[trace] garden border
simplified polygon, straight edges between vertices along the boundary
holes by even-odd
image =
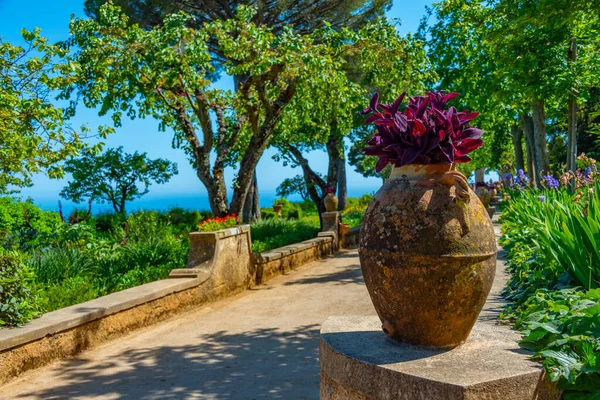
[[[179,312],[239,293],[305,264],[332,254],[336,251],[337,232],[321,232],[318,237],[259,254],[251,251],[250,227],[246,225],[214,232],[201,233],[195,232],[190,234],[190,249],[187,268],[172,271],[169,278],[142,285],[48,313],[22,327],[0,330],[0,386],[26,371],[41,367],[53,361],[71,356],[110,340],[118,338],[135,330],[167,319]],[[356,235],[358,228],[349,233],[348,239]]]

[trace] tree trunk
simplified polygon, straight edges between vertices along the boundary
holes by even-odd
[[[533,124],[533,119],[527,114],[522,114],[521,117],[521,125],[525,139],[526,144],[527,156],[527,173],[531,183],[535,186],[537,181],[536,179],[535,156],[535,144]]]
[[[576,171],[577,143],[577,98],[575,94],[576,87],[573,87],[569,96],[568,111],[568,134],[567,157],[567,170]],[[577,59],[576,37],[571,37],[570,46],[568,57],[569,63],[574,63]]]
[[[338,209],[339,211],[343,211],[346,207],[347,203],[347,184],[346,169],[345,162],[346,162],[345,158],[340,157],[338,160],[338,166],[337,171],[338,169],[337,189],[339,202]]]
[[[511,133],[514,151],[515,157],[515,165],[517,171],[521,170],[525,170],[523,148],[523,130],[516,124],[511,127]]]
[[[260,202],[258,192],[258,187],[256,169],[255,167],[252,182],[247,195],[246,200],[244,203],[242,214],[242,218],[243,222],[252,222],[261,219],[260,210]],[[240,75],[236,74],[233,75],[234,83],[234,90],[237,91],[239,90],[242,84],[248,77],[248,75]]]
[[[208,174],[206,170],[202,168],[197,168],[197,175],[206,188],[208,193],[210,207],[213,214],[222,217],[228,214],[229,210],[229,206],[227,196],[227,192],[225,182],[222,177],[218,177],[215,179]]]
[[[329,188],[337,189],[338,179],[338,170],[340,155],[341,142],[342,138],[334,134],[330,134],[326,145],[326,149],[328,154],[328,163],[327,184]]]
[[[475,183],[484,183],[485,181],[485,177],[484,179],[485,173],[485,168],[480,168],[475,170]]]
[[[241,160],[232,200],[229,211],[242,216],[242,211],[254,174],[255,168],[267,147],[285,106],[291,101],[296,89],[296,82],[291,82],[286,89],[281,92],[278,98],[270,108],[266,114],[257,133],[252,135],[250,142]]]
[[[326,210],[323,200],[326,194],[327,184],[320,176],[311,169],[306,158],[304,158],[301,151],[294,146],[288,145],[287,149],[293,160],[297,164],[302,168],[304,180],[306,185],[308,194],[310,198],[315,204],[318,211],[321,230],[323,227],[323,223],[321,214],[326,211]]]
[[[260,219],[260,206],[258,189],[256,169],[255,167],[254,175],[252,179],[252,182],[247,194],[243,209],[242,220],[249,223],[256,221]]]
[[[541,182],[542,175],[550,170],[549,164],[549,158],[547,148],[545,121],[544,100],[538,100],[532,103],[533,118],[535,147],[536,182]]]

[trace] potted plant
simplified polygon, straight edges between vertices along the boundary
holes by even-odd
[[[401,95],[393,104],[379,104],[377,93],[363,112],[370,115],[365,122],[375,124],[376,131],[364,150],[364,154],[379,157],[375,170],[380,171],[388,164],[394,166],[391,175],[372,199],[364,217],[359,242],[359,251],[362,270],[369,293],[382,323],[382,328],[388,336],[398,341],[416,345],[450,348],[462,343],[468,336],[485,302],[495,276],[496,254],[497,250],[491,221],[484,206],[469,187],[466,177],[456,170],[456,163],[471,161],[467,154],[482,145],[481,135],[483,131],[469,124],[479,113],[460,112],[446,104],[459,94],[438,91],[409,99],[408,106],[401,107],[405,94]]]
[[[327,212],[332,212],[337,211],[339,202],[338,198],[335,195],[335,188],[329,188],[327,189],[327,193],[323,201]]]
[[[490,186],[490,192],[492,199],[496,198],[497,197],[499,192],[501,189],[498,183],[499,182],[490,182],[489,188]]]
[[[485,207],[488,208],[490,204],[491,200],[491,194],[488,185],[483,182],[477,182],[475,186],[475,192]]]

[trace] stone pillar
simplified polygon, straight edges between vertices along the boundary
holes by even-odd
[[[561,392],[549,383],[540,364],[530,360],[532,353],[522,349],[516,344],[521,335],[504,325],[478,322],[465,343],[451,350],[422,348],[401,344],[388,339],[381,329],[381,322],[377,316],[335,316],[326,320],[321,329],[320,359],[321,371],[321,400],[420,400],[424,399],[449,400],[559,400]]]
[[[333,232],[334,236],[334,247],[337,249],[339,246],[339,241],[338,226],[341,220],[341,212],[337,211],[333,212],[325,212],[321,214],[323,225],[322,232]]]

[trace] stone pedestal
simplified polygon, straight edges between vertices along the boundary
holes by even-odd
[[[341,220],[341,212],[337,211],[332,212],[325,212],[321,214],[322,219],[323,223],[323,227],[322,232],[334,232],[334,242],[335,248],[339,248],[339,241],[338,226]]]
[[[547,381],[539,364],[528,359],[532,354],[518,347],[519,334],[508,327],[487,321],[477,323],[466,343],[452,350],[442,350],[419,348],[399,344],[389,339],[381,330],[381,322],[377,316],[339,316],[330,318],[322,325],[320,352],[321,374],[321,400],[447,400],[558,400],[561,393]]]

